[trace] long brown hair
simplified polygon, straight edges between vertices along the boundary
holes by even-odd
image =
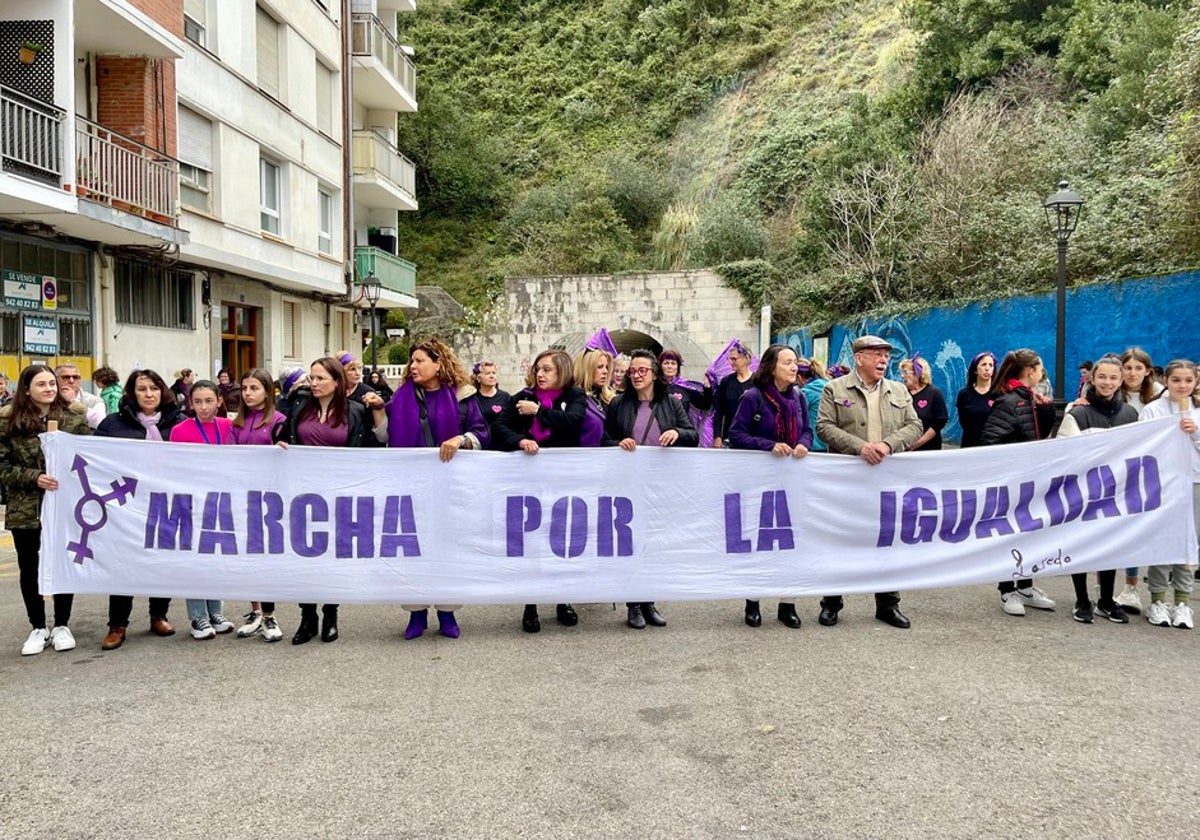
[[[1155,381],[1152,360],[1148,353],[1140,347],[1129,347],[1121,354],[1120,359],[1123,368],[1124,364],[1131,360],[1139,361],[1145,366],[1146,372],[1138,392],[1139,397],[1143,406],[1156,396],[1154,389]],[[1121,387],[1122,396],[1128,392],[1123,381]]]
[[[248,379],[254,379],[261,384],[266,395],[262,410],[262,417],[258,425],[259,429],[270,425],[275,413],[275,403],[274,382],[269,372],[261,368],[253,368],[242,376],[243,383]],[[245,426],[245,417],[247,410],[244,398],[239,402],[237,413],[232,422],[233,426],[241,428]]]
[[[1041,358],[1036,352],[1028,348],[1023,348],[1009,351],[1005,356],[994,379],[996,384],[995,393],[1000,394],[1008,393],[1011,389],[1009,385],[1009,381],[1019,379],[1021,373],[1028,368],[1035,367],[1041,363]]]
[[[41,373],[47,373],[56,379],[56,396],[50,407],[46,420],[61,421],[62,417],[70,410],[70,403],[66,401],[61,391],[57,390],[57,379],[52,368],[42,364],[32,364],[23,369],[19,377],[16,391],[13,398],[10,425],[10,432],[22,435],[36,435],[46,430],[40,410],[30,395],[30,389],[33,378]]]
[[[321,357],[314,361],[310,367],[320,365],[335,381],[335,389],[329,405],[329,426],[339,426],[347,423],[348,405],[345,368],[337,359],[332,357]],[[299,419],[304,420],[318,415],[319,401],[314,395],[306,404]]]

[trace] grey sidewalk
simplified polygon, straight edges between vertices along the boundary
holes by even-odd
[[[285,641],[274,645],[227,636],[201,644],[185,635],[183,602],[171,607],[180,634],[165,640],[147,635],[144,598],[137,600],[127,645],[102,654],[106,600],[92,596],[76,599],[76,651],[19,656],[27,630],[9,548],[1,547],[0,614],[0,749],[0,833],[2,837],[604,837],[1061,837],[1188,838],[1200,832],[1200,768],[1195,721],[1200,690],[1200,637],[1194,631],[1072,622],[1067,578],[1043,582],[1061,608],[1018,619],[1002,615],[995,592],[986,587],[909,594],[903,603],[915,626],[905,633],[873,621],[869,596],[850,597],[838,628],[818,627],[816,598],[800,600],[804,628],[790,631],[774,620],[774,602],[763,602],[764,626],[754,631],[741,623],[741,601],[662,604],[671,626],[630,631],[609,605],[582,605],[580,627],[560,628],[546,604],[539,636],[519,631],[520,606],[462,609],[463,638],[400,640],[405,618],[398,607],[343,606],[339,642],[292,647],[297,609],[281,604]]]

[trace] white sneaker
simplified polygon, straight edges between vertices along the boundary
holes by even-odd
[[[68,627],[64,626],[55,626],[51,632],[50,637],[54,650],[59,652],[73,650],[76,646],[76,641]]]
[[[1146,611],[1146,619],[1151,625],[1166,627],[1171,625],[1171,617],[1167,605],[1161,601],[1152,601]]]
[[[1053,610],[1056,605],[1055,601],[1047,596],[1046,594],[1036,587],[1028,587],[1030,588],[1016,590],[1017,595],[1025,606],[1041,610]]]
[[[252,636],[260,632],[262,628],[263,620],[262,613],[256,610],[253,610],[245,615],[246,623],[237,629],[236,635],[240,638],[244,638]]]
[[[207,618],[204,618],[191,621],[191,633],[194,639],[201,640],[205,640],[215,638],[216,632]]]
[[[1136,586],[1126,585],[1122,591],[1114,599],[1126,612],[1134,614],[1140,614],[1143,610],[1139,592]]]
[[[262,635],[265,641],[270,642],[277,642],[283,638],[283,633],[274,615],[262,617]]]
[[[213,629],[216,633],[221,634],[234,631],[234,624],[220,613],[210,614],[210,623]]]
[[[1006,614],[1016,616],[1024,616],[1026,613],[1024,604],[1016,592],[1001,593],[1002,609]]]
[[[1171,612],[1171,626],[1183,629],[1194,629],[1193,611],[1189,604],[1185,603],[1181,603],[1175,605]]]
[[[44,628],[32,630],[21,650],[21,654],[26,656],[39,654],[43,651],[50,637],[49,631]]]

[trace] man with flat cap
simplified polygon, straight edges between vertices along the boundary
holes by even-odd
[[[868,465],[878,465],[889,455],[911,448],[923,433],[923,426],[917,415],[909,392],[903,383],[885,378],[893,347],[879,336],[863,335],[852,343],[855,367],[851,372],[828,383],[822,392],[817,423],[817,434],[828,446],[830,452],[860,456]],[[908,618],[899,611],[899,592],[876,593],[876,618],[894,627],[906,629],[911,625]],[[842,595],[822,598],[819,624],[826,626],[836,625],[843,604]]]

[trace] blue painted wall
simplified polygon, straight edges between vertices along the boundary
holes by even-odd
[[[1028,346],[1040,354],[1052,377],[1055,365],[1055,294],[1003,299],[957,307],[934,308],[918,315],[863,320],[852,324],[839,324],[830,332],[829,361],[853,366],[850,344],[857,335],[868,333],[885,337],[897,348],[889,375],[899,381],[898,362],[917,352],[932,363],[933,383],[943,391],[950,409],[950,420],[943,434],[948,440],[957,441],[962,435],[954,405],[955,396],[965,385],[967,363],[979,352],[990,349],[1000,359],[1009,350]],[[1159,366],[1176,357],[1200,362],[1200,329],[1196,326],[1200,305],[1200,272],[1194,271],[1159,277],[1141,278],[1068,290],[1066,306],[1066,395],[1071,396],[1078,384],[1078,362],[1140,345]],[[812,354],[812,335],[805,329],[777,335],[775,340],[792,346],[802,355]]]

